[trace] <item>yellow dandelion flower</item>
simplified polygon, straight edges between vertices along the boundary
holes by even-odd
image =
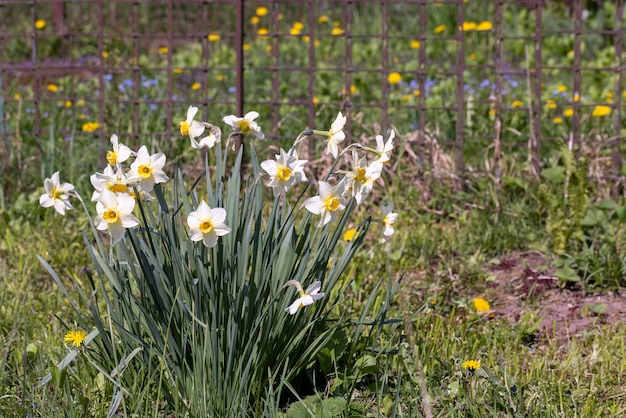
[[[260,18],[257,16],[252,16],[250,20],[251,24],[255,25],[259,23],[260,22]]]
[[[98,122],[87,122],[82,125],[82,131],[85,132],[90,133],[94,132],[98,130],[100,126]]]
[[[202,83],[196,82],[191,85],[191,89],[195,91],[201,89],[202,85],[200,84]]]
[[[463,368],[468,370],[471,372],[473,372],[479,369],[480,369],[480,361],[474,360],[466,360],[462,365]]]
[[[109,53],[106,51],[102,51],[102,54],[101,54],[103,58],[107,58],[109,57]]]
[[[601,117],[606,116],[610,114],[612,110],[610,106],[600,105],[596,105],[598,106],[595,106],[592,113],[592,117]]]
[[[477,58],[477,54],[476,53],[472,53],[467,57],[471,60],[475,60]]]
[[[301,22],[297,21],[293,23],[292,27],[297,30],[300,31],[303,29],[304,29],[304,24]]]
[[[557,88],[557,91],[561,93],[566,92],[567,90],[567,86],[563,85],[559,85]]]
[[[436,34],[438,34],[444,32],[446,30],[446,26],[442,24],[434,28],[433,32]]]
[[[47,84],[47,90],[51,92],[56,93],[59,89],[57,85],[52,83],[48,83],[50,84]]]
[[[65,334],[64,338],[64,342],[69,344],[77,348],[81,346],[84,341],[87,337],[87,332],[83,330],[70,330]]]
[[[574,111],[573,108],[568,108],[563,111],[563,116],[565,117],[569,117],[573,116]]]
[[[328,22],[329,20],[328,16],[324,15],[322,15],[318,17],[318,23],[322,23],[321,24]]]
[[[495,117],[496,113],[495,109],[491,109],[488,111],[488,115],[491,117]]]
[[[416,97],[420,96],[421,93],[419,89],[415,89],[413,92],[413,95]]]
[[[268,13],[269,12],[267,7],[261,6],[256,8],[256,15],[261,17],[267,15]]]
[[[44,19],[37,19],[35,23],[35,28],[39,30],[41,30],[45,28],[47,23]]]
[[[356,236],[357,231],[356,228],[351,228],[347,230],[346,231],[343,235],[343,239],[348,242],[352,241]]]
[[[68,100],[64,102],[64,106],[67,108],[73,107],[72,106],[72,102],[69,100]]]
[[[301,31],[300,29],[296,29],[295,27],[292,27],[289,32],[291,34],[289,35],[295,36],[300,35]]]
[[[342,35],[344,32],[344,30],[339,27],[334,27],[331,32],[331,34],[335,36]]]
[[[313,97],[312,101],[314,104],[318,104],[319,102],[319,98],[317,97]]]
[[[220,74],[219,73],[216,77],[217,80],[219,81],[223,81],[225,79],[224,75]]]
[[[514,108],[518,108],[523,106],[523,102],[518,100],[516,100],[512,102],[512,107]]]
[[[622,94],[622,96],[625,100],[626,98],[626,92],[625,90]]]
[[[396,72],[391,72],[393,73],[389,73],[388,78],[388,82],[393,85],[395,85],[401,82],[402,81],[402,77],[400,73]]]
[[[162,46],[157,49],[158,54],[164,55],[167,54],[169,50],[167,46]]]
[[[175,74],[180,74],[184,71],[180,68],[175,68],[171,71]]]
[[[553,123],[556,124],[562,124],[563,122],[563,118],[561,117],[556,117],[553,119]]]
[[[547,105],[548,109],[553,109],[557,108],[557,104],[556,104],[555,100],[547,100]]]
[[[310,41],[310,37],[307,35],[306,35],[302,37],[303,41],[308,43]]]
[[[402,98],[403,101],[409,101],[411,97],[411,95],[407,94],[405,95],[403,95]]]
[[[474,22],[463,22],[463,25],[459,28],[463,31],[469,31],[476,30],[477,28],[477,24]]]
[[[493,29],[493,24],[489,21],[482,21],[481,23],[477,25],[476,30],[479,31],[489,31]]]
[[[243,49],[244,51],[248,51],[252,49],[250,48],[252,48],[250,44],[243,44]]]
[[[271,45],[267,45],[265,48],[267,52],[271,52],[272,51],[272,47]]]
[[[267,37],[268,33],[268,29],[264,28],[259,28],[257,31],[257,35],[260,37]]]
[[[220,40],[221,38],[219,34],[214,32],[211,32],[207,37],[207,39],[211,42],[215,42]]]
[[[478,297],[480,298],[474,298],[473,301],[473,305],[475,310],[479,312],[486,312],[490,310],[490,305],[488,301],[483,298]]]
[[[577,93],[575,93],[573,97],[573,101],[575,102],[579,102],[580,98],[580,95]]]
[[[15,93],[14,96],[14,100],[18,101],[22,98],[21,97],[20,93]]]
[[[418,40],[412,40],[410,44],[410,47],[413,49],[419,49],[421,45],[420,41]]]
[[[350,90],[351,94],[356,94],[357,90],[356,86],[352,84],[350,87]]]
[[[77,106],[85,106],[85,101],[84,99],[80,99],[76,102]]]
[[[337,20],[333,22],[333,26],[335,27],[339,27],[341,26],[341,22]]]

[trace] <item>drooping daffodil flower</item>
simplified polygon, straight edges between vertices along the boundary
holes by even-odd
[[[248,113],[243,117],[238,117],[234,115],[230,115],[223,118],[224,123],[225,123],[232,127],[235,134],[247,135],[252,134],[257,138],[261,140],[265,138],[265,136],[258,124],[254,120],[260,116],[258,112],[253,111]]]
[[[324,295],[324,292],[320,292],[321,288],[321,281],[316,281],[309,286],[305,292],[301,285],[298,281],[294,280],[290,280],[282,287],[292,286],[296,287],[300,295],[300,297],[293,302],[290,306],[284,310],[292,315],[296,313],[299,308],[313,304],[315,300],[321,299]]]

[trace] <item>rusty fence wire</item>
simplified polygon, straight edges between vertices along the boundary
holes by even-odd
[[[0,0],[0,134],[8,151],[15,136],[39,138],[51,132],[74,139],[94,135],[106,141],[110,133],[120,129],[132,136],[167,141],[177,136],[177,124],[189,104],[198,105],[207,121],[228,114],[258,110],[269,138],[281,138],[292,133],[291,125],[315,127],[331,122],[338,109],[351,116],[350,134],[355,137],[370,136],[395,127],[413,150],[436,146],[448,150],[456,173],[472,168],[471,155],[487,153],[491,162],[487,169],[501,176],[503,154],[518,148],[537,171],[540,167],[543,149],[562,139],[576,147],[590,141],[599,142],[611,176],[621,177],[625,90],[624,63],[624,0],[607,1],[485,0],[273,0],[269,1],[183,0]],[[74,115],[75,122],[59,119],[59,108]]]

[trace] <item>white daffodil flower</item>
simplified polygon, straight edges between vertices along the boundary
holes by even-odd
[[[194,141],[197,137],[201,136],[205,129],[205,125],[201,122],[194,120],[195,115],[198,111],[198,108],[194,106],[189,106],[187,112],[187,116],[186,120],[179,123],[180,132],[182,136],[189,136],[192,142],[193,147]]]
[[[155,184],[167,182],[169,178],[162,170],[166,161],[165,154],[161,153],[150,155],[145,145],[138,150],[136,159],[131,165],[128,177],[140,177],[139,184],[145,192],[149,192],[153,190]]]
[[[286,193],[291,186],[296,182],[308,181],[304,172],[304,168],[308,160],[298,160],[297,151],[292,150],[287,154],[281,147],[280,154],[275,154],[276,160],[268,160],[261,162],[261,168],[270,176],[270,180],[267,186],[273,188],[274,196],[278,195],[284,190]]]
[[[347,118],[343,116],[341,112],[339,112],[337,117],[332,124],[329,132],[328,133],[327,148],[327,152],[333,155],[334,158],[337,158],[338,154],[338,144],[345,140],[345,134],[343,131]]]
[[[119,166],[115,172],[111,166],[107,166],[101,174],[97,172],[90,176],[90,181],[95,190],[90,201],[96,202],[99,200],[102,189],[105,188],[116,194],[132,194],[131,186],[138,183],[141,178],[137,176],[132,178],[127,176]]]
[[[393,212],[393,204],[383,205],[382,209],[383,213],[383,219],[382,221],[384,229],[382,239],[381,237],[381,242],[384,243],[395,233],[393,226],[397,220],[398,214]]]
[[[311,305],[317,300],[324,296],[324,292],[320,292],[321,288],[321,281],[316,281],[307,288],[306,293],[303,289],[301,285],[298,281],[294,280],[290,280],[282,287],[292,286],[296,287],[300,295],[300,297],[293,302],[285,311],[293,315],[297,312],[300,307]]]
[[[257,138],[263,140],[265,136],[261,129],[258,125],[254,120],[259,116],[258,112],[253,111],[247,113],[243,118],[232,115],[227,116],[223,118],[224,123],[225,123],[232,127],[235,133],[238,133],[244,135],[252,134]]]
[[[372,189],[375,181],[382,175],[382,164],[377,160],[368,165],[365,157],[359,158],[357,151],[353,150],[352,154],[353,166],[353,170],[347,173],[345,177],[346,187],[346,191],[350,193],[356,200],[357,204],[361,204],[364,199]]]
[[[192,148],[197,149],[201,149],[204,147],[208,148],[212,148],[216,143],[220,142],[221,138],[221,130],[217,127],[206,122],[204,125],[209,130],[209,134],[198,141],[192,137],[191,140],[191,144]]]
[[[59,177],[59,173],[57,170],[51,177],[44,180],[44,186],[46,193],[41,195],[39,201],[41,206],[45,208],[53,206],[56,211],[61,215],[65,215],[66,210],[72,210],[73,207],[69,201],[70,193],[74,192],[74,186],[69,183],[60,183]]]
[[[114,167],[118,166],[129,158],[132,154],[131,149],[125,145],[119,144],[117,135],[113,134],[110,138],[110,141],[113,146],[113,150],[106,153],[106,158],[110,166]]]
[[[115,194],[106,188],[103,188],[96,206],[97,215],[94,222],[97,229],[103,231],[108,230],[114,244],[123,238],[125,233],[125,229],[134,227],[139,225],[139,220],[132,214],[135,204],[135,200],[130,196],[122,194],[116,196]]]
[[[224,222],[226,218],[226,211],[222,208],[211,208],[203,201],[201,201],[196,211],[191,212],[187,218],[187,222],[190,228],[189,235],[191,240],[195,242],[202,240],[204,245],[209,248],[216,246],[218,237],[226,235],[232,231]]]
[[[338,211],[345,209],[345,198],[342,196],[345,188],[345,183],[342,181],[333,187],[328,183],[323,181],[319,181],[319,195],[310,198],[305,201],[303,206],[312,213],[315,214],[321,215],[321,218],[318,227],[320,227],[334,221],[337,215]]]
[[[387,142],[384,142],[384,139],[382,135],[376,136],[376,140],[377,144],[376,151],[379,156],[378,161],[383,164],[387,163],[390,159],[390,154],[393,149],[393,140],[395,137],[395,132],[392,128]]]

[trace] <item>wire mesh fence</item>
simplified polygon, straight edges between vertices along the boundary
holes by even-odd
[[[355,137],[369,136],[394,126],[408,142],[408,150],[439,147],[450,152],[457,174],[473,167],[472,155],[489,156],[489,169],[500,177],[502,156],[514,148],[538,170],[544,150],[556,140],[569,141],[574,147],[593,142],[612,176],[620,177],[626,91],[624,72],[624,0],[610,2],[523,0],[352,0],[336,1],[306,0],[74,0],[70,1],[0,0],[0,135],[4,140],[3,165],[7,165],[15,137],[33,141],[44,152],[43,136],[52,135],[72,141],[106,137],[114,132],[166,142],[177,136],[177,124],[190,103],[200,107],[207,121],[227,114],[258,110],[269,138],[280,139],[293,132],[292,126],[313,127],[321,121],[331,122],[338,109],[352,116],[348,132]]]

